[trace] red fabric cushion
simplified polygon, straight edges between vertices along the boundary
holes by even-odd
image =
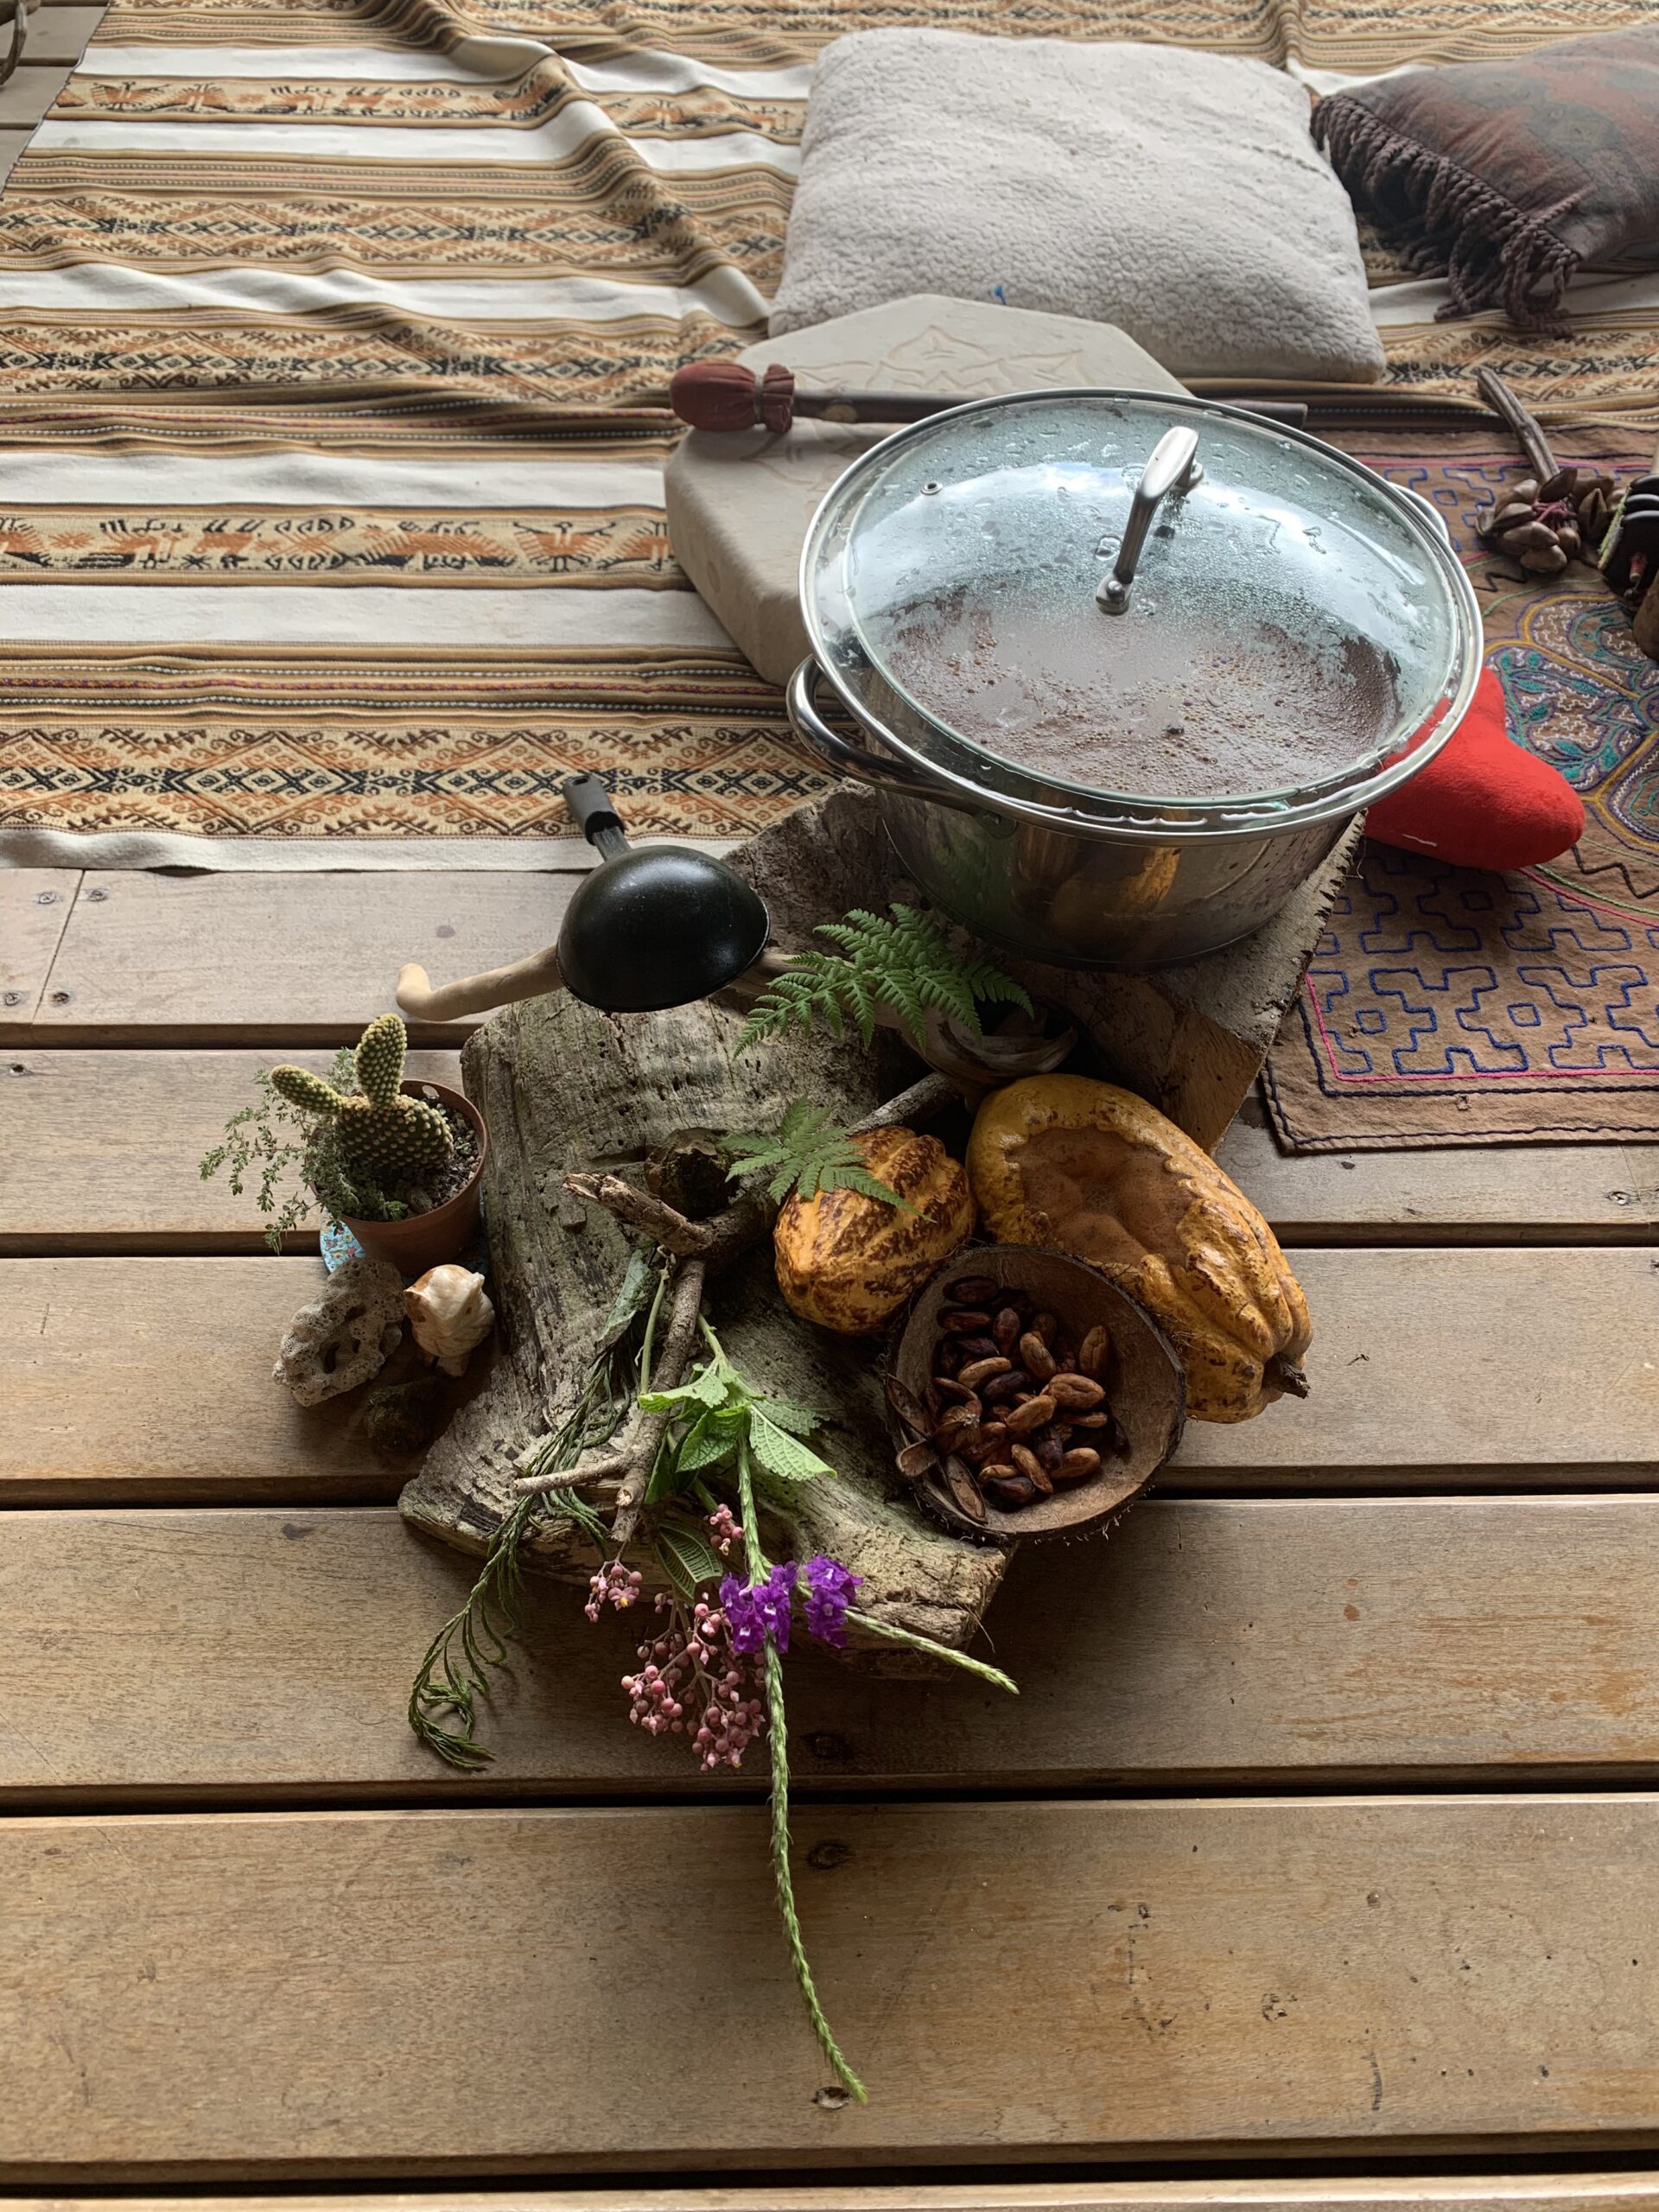
[[[1579,798],[1560,772],[1508,737],[1504,693],[1496,675],[1488,669],[1481,677],[1470,710],[1453,735],[1426,768],[1369,810],[1365,832],[1374,839],[1460,865],[1499,871],[1518,868],[1555,858],[1575,845],[1584,828],[1584,810]]]

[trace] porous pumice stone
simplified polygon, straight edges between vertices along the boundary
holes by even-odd
[[[808,527],[823,497],[850,464],[895,427],[800,420],[781,436],[761,429],[735,433],[689,432],[671,458],[664,478],[668,529],[676,559],[746,657],[766,680],[782,686],[810,649],[798,602],[798,569]],[[1117,327],[923,294],[817,325],[747,348],[735,357],[759,374],[775,362],[791,368],[802,389],[878,390],[970,399],[1015,391],[1090,385],[1185,395],[1185,387]]]
[[[386,1262],[364,1254],[346,1262],[329,1279],[321,1294],[297,1310],[283,1338],[271,1378],[286,1385],[301,1405],[308,1407],[349,1390],[377,1374],[400,1339],[404,1318],[404,1286],[397,1268]]]

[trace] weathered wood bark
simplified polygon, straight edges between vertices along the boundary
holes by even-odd
[[[461,1409],[401,1499],[413,1522],[468,1549],[482,1549],[509,1504],[517,1454],[569,1404],[585,1374],[626,1268],[631,1241],[612,1217],[570,1198],[561,1179],[570,1170],[638,1160],[677,1129],[700,1126],[732,1129],[775,1127],[790,1100],[805,1094],[852,1121],[910,1083],[918,1065],[900,1046],[880,1038],[873,1053],[822,1037],[795,1037],[733,1059],[742,1018],[707,1004],[651,1016],[605,1017],[563,995],[511,1007],[470,1040],[462,1058],[467,1090],[484,1111],[493,1136],[486,1192],[494,1296],[501,1319],[503,1349],[485,1390]],[[832,1553],[865,1578],[859,1604],[880,1618],[956,1646],[969,1638],[1002,1574],[1002,1555],[950,1538],[915,1508],[893,1471],[873,1345],[833,1338],[794,1319],[778,1299],[767,1244],[714,1281],[706,1310],[743,1374],[828,1415],[818,1445],[842,1479],[804,1485],[777,1517],[774,1551]],[[543,1561],[553,1572],[579,1565],[578,1549],[556,1540]]]

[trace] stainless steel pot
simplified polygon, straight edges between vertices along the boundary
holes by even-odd
[[[1357,812],[1423,767],[1457,728],[1479,677],[1480,617],[1472,591],[1434,510],[1315,438],[1216,402],[1077,389],[980,401],[902,429],[855,462],[818,508],[802,556],[801,601],[813,652],[789,686],[788,709],[798,736],[834,772],[872,785],[897,849],[936,904],[993,942],[1060,965],[1141,968],[1192,958],[1258,929],[1329,853]],[[824,687],[867,744],[836,734],[821,710]]]

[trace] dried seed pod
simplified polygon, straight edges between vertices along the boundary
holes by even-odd
[[[1065,1453],[1058,1465],[1052,1471],[1053,1484],[1064,1486],[1082,1481],[1096,1473],[1101,1466],[1100,1454],[1092,1448],[1080,1447]]]
[[[1055,1376],[1046,1386],[1048,1394],[1055,1405],[1071,1409],[1087,1411],[1100,1404],[1104,1396],[1103,1389],[1097,1382],[1077,1374],[1066,1374]]]
[[[992,1317],[984,1310],[946,1310],[939,1317],[939,1327],[948,1335],[958,1336],[980,1334],[988,1332]]]
[[[947,1402],[937,1382],[930,1380],[922,1395],[922,1401],[929,1416],[924,1433],[930,1433],[940,1417]]]
[[[938,1417],[940,1408],[934,1408],[931,1413],[920,1397],[898,1376],[890,1373],[884,1378],[884,1388],[889,1403],[902,1425],[917,1437],[929,1433]]]
[[[1048,1395],[1038,1395],[1018,1404],[1004,1415],[1010,1434],[1022,1436],[1044,1427],[1052,1419],[1056,1409],[1056,1401]]]
[[[948,1286],[946,1294],[957,1307],[971,1309],[988,1306],[996,1294],[997,1286],[992,1278],[986,1276],[970,1276],[962,1278]]]
[[[1031,1389],[1032,1378],[1023,1369],[1015,1368],[985,1384],[982,1395],[985,1404],[1004,1406]]]
[[[1045,1340],[1033,1330],[1025,1332],[1019,1340],[1019,1349],[1021,1363],[1038,1382],[1045,1383],[1058,1372],[1058,1363],[1052,1355]]]
[[[959,1458],[950,1457],[944,1461],[938,1485],[960,1513],[977,1525],[983,1525],[986,1516],[983,1499],[970,1471]]]
[[[1031,1448],[1043,1467],[1051,1471],[1061,1463],[1065,1452],[1065,1443],[1055,1426],[1037,1433],[1032,1441]]]
[[[1018,1342],[1021,1333],[1021,1317],[1014,1307],[1008,1306],[999,1310],[994,1318],[991,1333],[1001,1351],[1010,1352]]]
[[[897,1455],[897,1464],[905,1479],[912,1483],[919,1480],[934,1470],[938,1465],[938,1456],[933,1443],[925,1440],[906,1446]]]
[[[1007,1477],[987,1481],[984,1487],[985,1497],[1005,1510],[1016,1510],[1029,1504],[1037,1494],[1035,1486],[1028,1478],[1016,1472]]]
[[[960,1383],[977,1391],[984,1382],[1012,1371],[1012,1362],[1001,1354],[978,1359],[961,1370],[957,1379]]]
[[[1103,1325],[1096,1325],[1086,1334],[1080,1347],[1077,1364],[1083,1374],[1095,1380],[1103,1380],[1110,1350],[1109,1334]]]

